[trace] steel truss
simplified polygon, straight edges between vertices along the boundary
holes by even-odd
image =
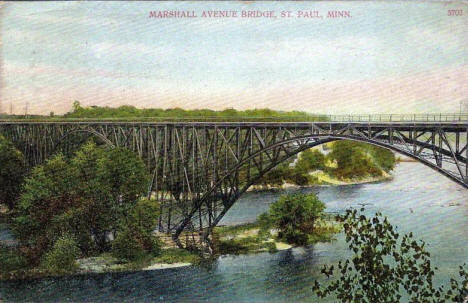
[[[203,239],[208,241],[212,228],[216,226],[242,193],[278,164],[306,149],[328,142],[344,139],[365,142],[390,149],[415,159],[430,167],[468,189],[468,123],[382,122],[360,122],[242,123],[195,122],[153,123],[104,122],[0,122],[0,133],[12,140],[23,153],[31,167],[40,164],[57,151],[72,151],[76,145],[92,136],[112,147],[124,147],[134,151],[143,159],[152,177],[147,194],[156,197],[162,204],[162,213],[159,224],[159,230],[172,233],[174,241],[181,247],[180,235],[185,231],[202,231]]]

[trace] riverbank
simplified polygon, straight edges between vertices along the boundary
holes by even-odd
[[[256,191],[274,189],[302,188],[322,186],[337,186],[354,185],[372,183],[382,182],[389,181],[393,179],[393,175],[384,171],[380,172],[383,174],[380,176],[369,176],[361,178],[351,179],[346,179],[344,180],[336,178],[328,174],[321,171],[311,173],[311,175],[317,178],[317,182],[311,183],[304,185],[299,185],[286,182],[281,185],[275,185],[261,184],[253,185],[246,191]]]
[[[114,257],[109,253],[104,253],[100,255],[78,259],[73,270],[66,270],[52,271],[43,269],[39,267],[28,267],[25,263],[17,262],[16,266],[23,268],[12,269],[2,268],[0,275],[0,281],[15,280],[27,280],[48,277],[68,276],[118,272],[133,272],[145,270],[157,270],[195,265],[202,262],[202,257],[196,253],[182,249],[168,248],[163,248],[160,255],[156,256],[149,255],[145,255],[133,261],[120,260]],[[2,258],[14,258],[16,254],[11,250],[7,251],[5,248],[1,248],[1,254]]]
[[[27,267],[22,260],[18,260],[14,266],[7,271],[0,272],[0,280],[24,280],[48,277],[68,276],[90,274],[118,272],[132,272],[146,270],[157,270],[198,265],[205,262],[210,262],[222,255],[252,254],[264,252],[272,253],[295,247],[278,239],[278,231],[272,228],[266,228],[257,222],[230,226],[218,226],[213,231],[214,256],[207,257],[195,251],[190,251],[174,247],[163,243],[160,255],[154,256],[149,254],[132,261],[120,260],[116,258],[109,253],[105,253],[95,256],[77,259],[73,270],[63,271],[50,271],[37,267]],[[341,230],[341,226],[330,215],[317,220],[314,233],[309,234],[308,245],[320,242],[329,242],[334,239],[334,235]],[[18,258],[14,250],[4,247],[1,252],[2,258]]]
[[[216,253],[220,255],[239,254],[248,254],[266,252],[274,253],[281,250],[285,250],[296,246],[289,244],[280,239],[278,234],[278,230],[265,225],[257,220],[256,222],[243,224],[232,226],[219,226],[214,229],[213,234],[213,241],[217,250]],[[315,223],[314,232],[308,234],[307,245],[311,245],[320,242],[330,242],[334,240],[334,236],[341,231],[342,227],[340,223],[336,222],[332,215],[328,215],[318,219]]]
[[[0,263],[14,263],[7,269],[0,270],[0,280],[10,280],[31,279],[54,276],[63,276],[115,272],[128,272],[146,270],[155,270],[196,265],[209,260],[200,254],[175,247],[171,237],[163,234],[157,234],[162,246],[161,253],[156,256],[150,254],[141,256],[132,261],[117,259],[109,253],[104,253],[100,255],[77,259],[76,265],[72,270],[64,271],[52,271],[43,269],[39,266],[33,267],[26,266],[27,262],[20,252],[21,248],[16,245],[6,245],[5,238],[2,244],[2,259]],[[232,226],[220,226],[215,228],[213,232],[213,243],[215,247],[214,256],[227,255],[249,254],[267,252],[271,253],[292,248],[293,246],[278,239],[278,231],[272,228],[265,229],[258,221],[253,223],[249,223]],[[315,232],[309,236],[308,245],[320,242],[329,242],[333,240],[333,236],[341,229],[330,217],[326,219],[322,218],[317,221]],[[3,211],[1,221],[4,233],[8,233],[7,215]],[[342,185],[337,182],[328,182],[333,185]],[[194,241],[199,241],[196,234]],[[367,179],[368,182],[376,179]]]

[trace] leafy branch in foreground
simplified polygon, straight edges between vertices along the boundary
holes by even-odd
[[[378,213],[372,218],[368,218],[356,210],[347,210],[346,214],[338,218],[342,221],[348,247],[354,252],[351,259],[339,262],[337,268],[332,265],[325,265],[321,272],[328,278],[337,278],[324,287],[317,281],[313,287],[318,296],[322,298],[333,295],[341,302],[355,303],[353,302],[391,303],[406,300],[411,303],[464,302],[468,295],[468,273],[466,265],[459,267],[460,280],[451,279],[448,291],[443,287],[436,288],[433,283],[433,279],[436,269],[431,266],[430,253],[425,250],[425,242],[414,240],[412,232],[401,236],[382,214]]]

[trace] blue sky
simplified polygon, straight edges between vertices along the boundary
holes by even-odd
[[[468,5],[431,2],[266,2],[254,3],[224,2],[75,2],[31,3],[4,3],[1,8],[2,78],[0,96],[2,111],[8,111],[12,103],[15,112],[23,112],[26,102],[31,113],[62,113],[69,110],[73,101],[78,100],[85,105],[116,105],[129,104],[141,107],[227,108],[231,107],[240,109],[268,107],[283,110],[301,110],[324,113],[433,112],[457,112],[461,101],[468,100]],[[203,10],[274,10],[278,19],[208,19],[202,18],[180,19],[149,19],[148,15],[151,10],[194,10],[199,16]],[[288,10],[294,13],[300,10],[318,10],[325,18],[328,10],[351,11],[352,19],[279,19],[280,12]],[[464,17],[447,17],[447,9],[464,9]]]

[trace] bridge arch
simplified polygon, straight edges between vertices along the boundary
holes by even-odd
[[[237,190],[235,194],[225,198],[222,202],[223,209],[210,225],[204,232],[204,239],[209,242],[208,237],[212,230],[221,220],[224,216],[240,197],[244,193],[267,173],[281,163],[303,151],[326,143],[343,140],[365,143],[390,150],[413,159],[434,170],[467,189],[467,184],[438,165],[422,157],[416,155],[408,151],[397,145],[390,144],[381,138],[379,140],[347,135],[307,135],[290,138],[265,147],[253,153],[234,166],[207,191],[201,199],[193,204],[197,209],[202,205],[204,200],[207,199],[221,188],[227,184],[234,184],[228,180],[245,165],[260,155],[284,145],[292,144],[297,146],[289,154],[270,163],[256,175],[252,177],[241,187]],[[178,226],[173,235],[174,240],[179,244],[178,237],[185,228],[186,224],[190,224],[195,211]],[[442,154],[447,154],[449,152],[439,147],[432,147]],[[425,143],[415,142],[416,146],[427,147]],[[460,155],[455,156],[462,162],[467,160]],[[298,142],[304,139],[304,145]]]
[[[54,151],[62,144],[71,136],[72,136],[76,134],[83,133],[90,134],[101,140],[103,143],[112,148],[116,148],[115,147],[114,143],[105,136],[102,134],[92,129],[78,129],[74,130],[71,130],[67,132],[62,136],[58,139],[54,146]]]

